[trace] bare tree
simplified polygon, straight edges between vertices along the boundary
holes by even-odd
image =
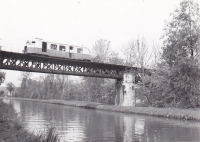
[[[129,57],[134,58],[130,60],[133,61],[134,61],[134,65],[138,67],[145,68],[143,67],[148,67],[151,59],[152,57],[152,51],[150,51],[150,47],[148,46],[147,42],[144,37],[141,38],[138,36],[139,37],[134,40],[133,40],[128,44],[131,45],[131,51],[132,52],[128,53],[132,55]]]
[[[127,47],[123,49],[123,53],[125,57],[125,65],[132,66],[140,67],[141,68],[145,68],[150,66],[150,63],[152,59],[152,51],[149,49],[152,49],[148,46],[147,42],[144,37],[140,38],[139,35],[137,38],[132,40],[128,43]]]
[[[110,53],[108,60],[109,58],[109,63],[112,64],[123,65],[124,64],[124,60],[120,57],[118,53],[112,52],[111,51],[111,55]]]
[[[147,67],[149,62],[150,62],[150,61],[152,54],[149,49],[149,46],[147,46],[147,43],[145,39],[144,38],[144,37],[140,39],[138,36],[138,40],[137,38],[135,42],[136,52],[136,62],[137,66],[141,67],[142,68]]]
[[[151,65],[148,67],[155,68],[156,68],[157,64],[161,62],[161,54],[162,54],[160,45],[153,42],[152,51],[152,56]]]
[[[94,61],[102,62],[106,62],[107,57],[108,58],[111,51],[110,50],[110,41],[102,39],[100,39],[96,41],[93,47],[93,52],[95,55]]]
[[[127,46],[128,47],[125,47],[122,51],[125,57],[125,65],[132,66],[134,66],[136,64],[135,55],[136,57],[135,41],[133,40],[129,42]]]

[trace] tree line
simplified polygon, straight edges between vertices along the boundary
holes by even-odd
[[[175,107],[188,108],[199,107],[200,83],[200,72],[199,68],[200,62],[199,58],[200,46],[200,25],[199,4],[191,0],[185,0],[181,2],[179,7],[175,9],[173,13],[171,13],[171,20],[165,23],[164,34],[162,37],[163,39],[162,54],[159,62],[156,66],[156,70],[154,71],[150,77],[143,77],[144,86],[141,92],[145,96],[148,101],[149,105],[159,107]]]
[[[93,47],[93,55],[92,62],[99,62],[132,66],[136,66],[142,68],[151,68],[151,75],[145,75],[144,71],[141,74],[141,82],[137,85],[136,94],[136,99],[140,99],[144,106],[163,107],[171,107],[190,108],[199,107],[200,83],[200,52],[200,23],[199,4],[191,0],[183,0],[177,8],[170,14],[171,19],[165,23],[164,32],[162,36],[163,44],[160,49],[159,45],[154,44],[150,46],[144,38],[139,36],[128,43],[123,49],[121,55],[111,50],[110,45],[111,42],[103,39],[100,39],[96,41]],[[62,75],[54,75],[50,74],[43,76],[39,79],[31,79],[30,73],[22,73],[22,81],[20,86],[21,87],[14,91],[16,96],[23,97],[45,99],[58,99],[75,100],[92,101],[110,104],[114,104],[115,94],[115,80],[90,77],[81,77],[76,81],[70,78],[72,76]],[[150,49],[154,49],[151,52]]]

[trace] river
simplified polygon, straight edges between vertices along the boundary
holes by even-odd
[[[7,103],[12,103],[15,110],[18,115],[20,120],[25,126],[28,131],[38,133],[45,130],[47,127],[54,126],[59,134],[59,137],[62,142],[127,142],[200,142],[200,122],[189,121],[172,119],[160,118],[149,116],[145,116],[132,114],[128,114],[113,112],[104,111],[75,107],[45,103],[24,101],[14,100],[3,100]]]

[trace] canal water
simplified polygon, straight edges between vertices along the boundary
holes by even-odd
[[[112,112],[89,109],[45,103],[14,100],[4,100],[5,102],[13,104],[14,108],[18,115],[20,120],[25,126],[28,131],[38,133],[45,130],[47,127],[54,126],[58,132],[61,141],[72,142],[200,142],[200,122],[187,121],[161,118],[146,116],[132,114],[128,114]]]

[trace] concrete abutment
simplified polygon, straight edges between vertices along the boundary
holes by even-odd
[[[135,106],[135,101],[136,103],[135,98],[135,75],[133,73],[129,72],[125,72],[123,76],[123,79],[119,80],[116,81],[115,90],[116,90],[115,105],[124,106]]]

